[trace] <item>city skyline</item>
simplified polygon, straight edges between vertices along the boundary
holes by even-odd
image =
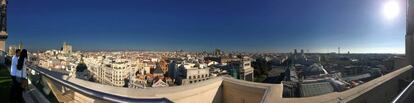
[[[335,52],[339,46],[343,53],[349,52],[354,53],[404,53],[405,17],[405,2],[398,1],[400,11],[397,16],[391,19],[383,14],[384,2],[389,1],[379,2],[375,0],[369,0],[331,1],[327,0],[309,1],[237,1],[233,0],[221,1],[179,1],[175,2],[165,1],[121,1],[117,2],[107,1],[78,1],[74,0],[62,2],[50,0],[46,2],[24,1],[9,1],[9,34],[8,45],[23,42],[28,49],[58,49],[63,42],[67,42],[73,45],[75,50],[168,50],[207,51],[219,48],[225,51],[270,52],[290,52],[294,49],[302,49],[312,52]]]
[[[385,102],[404,103],[414,101],[413,90],[414,80],[414,0],[349,0],[345,1],[319,0],[291,0],[287,1],[271,0],[256,1],[232,0],[209,0],[205,1],[183,0],[174,1],[160,0],[93,0],[83,1],[79,0],[63,1],[46,0],[40,1],[20,1],[0,0],[0,49],[1,53],[0,90],[0,101],[9,98],[9,102],[39,102],[43,103],[72,102],[86,103],[93,102],[116,103],[120,102],[201,103],[307,103],[381,103]]]

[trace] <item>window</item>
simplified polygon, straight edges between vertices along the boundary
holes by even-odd
[[[250,66],[250,63],[247,63],[243,66]]]

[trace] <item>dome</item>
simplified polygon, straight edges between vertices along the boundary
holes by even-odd
[[[304,69],[304,75],[306,76],[315,75],[319,75],[328,74],[328,72],[323,68],[324,67],[320,64],[315,63],[311,65]]]

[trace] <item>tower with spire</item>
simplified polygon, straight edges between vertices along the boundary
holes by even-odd
[[[0,27],[0,50],[5,52],[5,47],[7,37],[8,39],[7,26],[7,0],[0,0]]]
[[[23,49],[24,47],[22,42],[20,40],[18,47],[18,49]]]

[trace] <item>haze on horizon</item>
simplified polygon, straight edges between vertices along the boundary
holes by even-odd
[[[288,0],[264,0],[260,1],[240,0],[179,0],[175,1],[163,0],[73,0],[68,1],[46,0],[37,1],[31,0],[21,1],[10,0],[8,7],[8,27],[9,37],[7,44],[18,44],[21,40],[25,47],[32,50],[49,49],[59,49],[64,41],[74,46],[74,50],[171,50],[210,51],[219,48],[225,51],[272,52],[290,52],[294,49],[303,49],[312,52],[336,52],[339,46],[343,54],[348,51],[352,53],[404,53],[405,19],[405,3],[401,0]]]

